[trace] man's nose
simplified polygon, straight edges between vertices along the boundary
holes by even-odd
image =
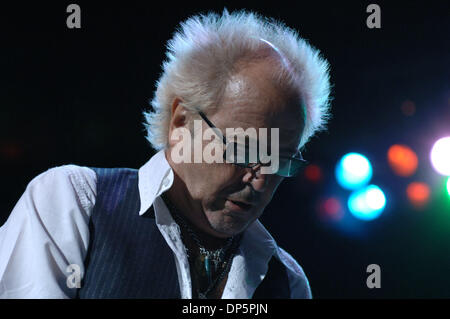
[[[246,171],[243,177],[243,182],[245,183],[249,183],[251,184],[253,189],[258,192],[264,192],[266,185],[268,175],[264,174],[261,174],[261,172],[260,167],[255,167],[253,168],[246,168]]]

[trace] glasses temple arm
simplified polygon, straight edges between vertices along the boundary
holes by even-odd
[[[212,129],[216,132],[214,129],[218,129],[206,116],[203,112],[199,111],[198,112],[199,114],[202,118],[209,126]],[[226,144],[227,142],[225,137],[222,133],[221,136],[222,134],[223,143]]]

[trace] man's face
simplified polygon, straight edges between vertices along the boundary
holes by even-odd
[[[242,232],[254,221],[260,217],[283,178],[274,174],[262,174],[253,170],[228,163],[181,163],[175,170],[185,185],[195,205],[201,207],[203,214],[196,223],[198,227],[207,232],[218,237],[228,237]],[[279,155],[295,156],[303,128],[303,114],[300,97],[282,88],[273,81],[271,74],[274,70],[274,66],[270,63],[260,63],[251,64],[233,77],[226,88],[222,99],[216,110],[205,113],[210,121],[226,135],[226,128],[255,128],[257,133],[262,128],[266,128],[269,136],[272,128],[279,128]],[[209,127],[203,120],[203,132]],[[204,146],[210,141],[202,141]]]

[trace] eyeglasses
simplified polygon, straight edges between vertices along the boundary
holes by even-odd
[[[243,145],[234,142],[227,142],[226,138],[221,132],[206,116],[203,112],[199,111],[199,114],[202,118],[215,133],[219,137],[221,137],[225,148],[223,155],[224,160],[228,163],[231,163],[238,166],[255,169],[258,166],[269,166],[271,163],[261,163],[258,154],[256,162],[250,161],[250,149],[247,144]],[[293,157],[283,156],[279,155],[279,165],[278,169],[274,174],[284,177],[291,177],[296,176],[307,163],[303,158],[299,150],[298,153]],[[238,152],[238,150],[243,150],[244,158],[241,157],[242,152]]]

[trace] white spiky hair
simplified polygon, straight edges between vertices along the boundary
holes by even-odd
[[[225,9],[222,15],[211,13],[193,16],[182,23],[167,45],[166,59],[162,67],[162,73],[158,81],[154,97],[151,103],[153,110],[144,113],[145,120],[144,124],[147,131],[147,139],[156,151],[168,147],[168,136],[171,113],[171,106],[176,96],[183,99],[183,106],[192,111],[205,110],[213,106],[222,90],[224,89],[237,61],[245,55],[250,55],[261,46],[261,39],[273,45],[288,62],[296,79],[297,87],[306,107],[305,125],[299,147],[302,148],[313,135],[324,128],[329,116],[330,87],[329,80],[329,66],[326,60],[320,56],[319,51],[311,46],[294,31],[279,21],[271,20],[253,12],[241,11],[230,13]]]

